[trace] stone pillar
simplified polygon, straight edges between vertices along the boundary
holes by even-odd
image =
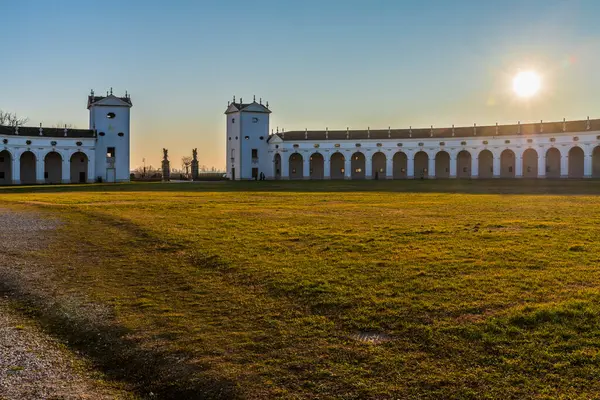
[[[455,155],[450,155],[450,166],[449,177],[452,178],[456,178],[457,176],[457,156]]]
[[[323,154],[324,160],[324,179],[327,180],[331,179],[331,170],[330,172],[331,167],[330,158],[328,153],[324,153],[326,154]]]
[[[310,155],[306,155],[303,159],[303,179],[308,180],[306,179],[311,179],[310,172]]]
[[[407,179],[414,179],[414,159],[412,156],[408,156],[407,154]]]
[[[471,178],[475,178],[474,179],[478,178],[478,164],[479,166],[478,156],[472,156],[471,159]]]
[[[393,179],[393,155],[390,155],[390,156],[386,158],[386,179]]]
[[[584,154],[584,178],[591,178],[592,176],[592,169],[593,163],[592,154]]]
[[[522,178],[523,176],[523,165],[522,156],[520,155],[515,155],[515,177],[518,178]]]
[[[365,179],[369,180],[372,179],[373,179],[373,172],[372,168],[373,166],[372,157],[374,155],[370,155],[370,158],[367,157],[367,154],[365,154]]]
[[[428,160],[428,172],[427,172],[429,180],[430,179],[435,179],[435,156],[433,157],[430,156]]]
[[[352,177],[351,164],[352,166],[351,160],[352,162],[352,155],[350,155],[345,157],[344,176],[345,179],[351,179]]]
[[[494,155],[493,162],[493,178],[498,178],[500,177],[501,167],[501,160],[499,154],[498,156]]]
[[[20,157],[14,157],[14,155],[11,161],[12,165],[11,171],[12,177],[11,176],[12,184],[20,184]]]
[[[36,153],[36,183],[41,184],[45,183],[45,162],[44,158],[39,156]]]
[[[560,177],[563,178],[568,178],[569,174],[568,167],[569,163],[567,162],[569,161],[568,154],[566,155],[561,157],[561,168]]]
[[[538,159],[538,178],[546,178],[546,152],[544,151],[543,153],[539,154]]]
[[[163,160],[162,163],[162,180],[166,182],[170,181],[170,162],[167,160]]]
[[[199,164],[197,158],[197,147],[192,150],[193,155],[191,163],[191,168],[192,180],[197,180],[198,178],[199,168]]]
[[[63,184],[67,183],[71,183],[70,180],[71,180],[70,167],[71,162],[70,157],[69,157],[62,155],[63,156],[62,165],[62,175],[61,180]]]
[[[284,180],[288,180],[289,178],[289,157],[285,157],[285,153],[281,153],[281,179]]]

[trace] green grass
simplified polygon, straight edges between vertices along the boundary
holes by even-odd
[[[60,304],[65,294],[110,307],[111,319],[101,325],[69,322],[60,313],[41,315],[55,331],[88,353],[107,373],[165,397],[212,398],[594,398],[600,391],[600,242],[600,184],[596,181],[382,181],[378,182],[270,182],[175,184],[144,184],[7,188],[0,190],[0,204],[6,207],[41,210],[65,221],[46,250],[34,255],[47,266],[46,279],[60,289],[53,291]],[[355,336],[362,332],[386,334],[392,339],[380,344],[362,343]]]

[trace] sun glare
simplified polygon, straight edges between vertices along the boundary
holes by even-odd
[[[541,83],[541,79],[539,75],[533,71],[525,71],[517,73],[513,80],[513,89],[518,96],[523,97],[530,97],[534,95],[539,91]]]

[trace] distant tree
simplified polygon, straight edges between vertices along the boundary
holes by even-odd
[[[21,126],[28,122],[29,120],[28,118],[24,117],[19,117],[14,113],[6,112],[2,110],[0,110],[0,125],[16,127],[14,126]]]
[[[182,162],[182,172],[185,171],[185,177],[187,178],[189,177],[189,173],[192,160],[192,157],[190,156],[183,156],[181,160]]]
[[[78,128],[74,125],[69,123],[70,124],[67,124],[61,121],[58,122],[51,127],[54,128],[59,128],[76,129]]]

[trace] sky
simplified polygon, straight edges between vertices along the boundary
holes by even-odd
[[[30,125],[68,123],[80,128],[88,128],[87,96],[91,89],[103,94],[112,87],[116,95],[128,92],[132,97],[131,169],[143,164],[159,166],[163,148],[168,148],[172,167],[177,168],[182,157],[197,147],[200,164],[225,168],[225,108],[234,95],[247,102],[254,96],[270,101],[272,128],[284,130],[395,128],[527,122],[600,117],[600,23],[600,1],[594,0],[361,0],[154,1],[0,0],[2,56],[0,60],[0,109],[28,117]],[[518,71],[533,69],[542,76],[542,90],[530,99],[518,98],[512,90],[512,79]]]

